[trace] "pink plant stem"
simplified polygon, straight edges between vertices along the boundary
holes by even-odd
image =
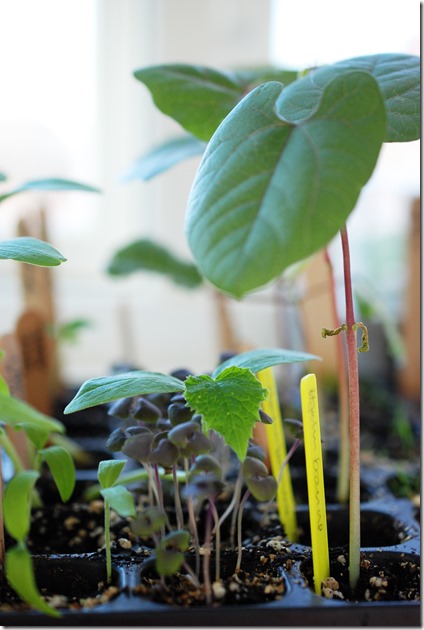
[[[356,327],[354,315],[348,235],[346,227],[341,230],[341,237],[343,253],[344,274],[346,313],[346,330],[348,365],[349,403],[350,437],[350,493],[349,512],[350,527],[349,536],[349,575],[350,589],[354,591],[358,581],[360,570],[360,407],[358,362],[356,336]]]
[[[346,375],[346,363],[343,339],[341,335],[337,335],[336,340],[336,358],[339,375],[338,381],[340,442],[338,471],[337,488],[337,497],[340,503],[347,503],[349,496],[349,396],[348,385]],[[337,329],[340,325],[340,319],[338,313],[336,297],[336,290],[333,267],[327,248],[325,249],[324,256],[329,272],[331,292],[331,304],[333,316],[332,328]]]

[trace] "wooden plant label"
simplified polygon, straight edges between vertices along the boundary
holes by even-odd
[[[312,555],[315,592],[320,595],[322,581],[329,577],[329,558],[326,511],[320,426],[316,374],[308,374],[301,379],[300,389],[302,408],[304,442],[306,466],[311,534]]]
[[[24,372],[22,356],[19,340],[15,334],[5,334],[0,337],[0,349],[4,352],[4,356],[0,361],[0,372],[7,383],[11,394],[16,397],[24,400],[26,399],[24,379]]]
[[[49,379],[51,364],[51,357],[48,346],[48,339],[46,331],[46,322],[42,315],[34,311],[26,311],[19,319],[17,323],[16,332],[22,354],[24,381],[26,393],[26,401],[40,411],[48,415],[52,414],[52,400]]]
[[[52,268],[27,264],[19,265],[21,277],[25,311],[33,311],[41,314],[45,321],[45,325],[53,329],[56,320],[52,276]],[[39,212],[28,215],[21,219],[18,225],[18,235],[23,236],[28,236],[48,241],[45,212],[41,210]],[[52,399],[56,396],[60,387],[59,363],[57,351],[57,343],[53,336],[49,334],[46,341],[49,357],[48,361],[50,370],[48,378]]]
[[[26,400],[23,363],[20,347],[16,334],[6,334],[0,337],[0,349],[4,352],[4,356],[0,361],[0,373],[6,381],[10,391],[11,395],[22,400]],[[28,440],[23,431],[17,431],[10,427],[7,427],[8,434],[16,449],[23,465],[26,469],[30,467],[30,458]]]
[[[49,324],[53,323],[55,319],[55,314],[52,285],[52,271],[49,267],[45,267],[28,264],[19,265],[21,275],[23,292],[24,296],[25,309],[34,310],[41,313]],[[18,226],[18,236],[28,236],[39,239],[44,241],[48,241],[44,213],[41,211],[34,215],[27,216],[19,221]]]

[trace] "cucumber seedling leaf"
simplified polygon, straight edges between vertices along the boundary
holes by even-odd
[[[67,414],[77,411],[123,398],[134,396],[140,396],[151,393],[170,393],[184,391],[184,383],[179,379],[159,373],[144,371],[132,371],[110,376],[91,379],[83,383],[73,400],[65,408],[64,413]]]

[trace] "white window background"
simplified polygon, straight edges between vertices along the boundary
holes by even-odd
[[[68,383],[109,373],[112,364],[124,360],[152,370],[169,370],[184,365],[199,371],[213,367],[221,349],[214,300],[208,288],[191,292],[175,288],[164,279],[146,274],[113,280],[103,271],[114,250],[138,237],[154,237],[182,256],[191,257],[183,233],[185,203],[198,161],[194,159],[149,182],[121,183],[120,178],[134,159],[161,140],[180,132],[178,126],[155,110],[148,91],[131,76],[136,68],[156,63],[187,62],[226,68],[272,63],[297,69],[361,54],[392,51],[419,54],[419,3],[414,0],[343,3],[332,1],[273,0],[59,0],[0,0],[0,57],[2,84],[0,107],[0,170],[9,176],[8,186],[39,177],[57,176],[75,179],[101,187],[101,195],[70,193],[36,195],[27,193],[8,200],[0,207],[0,238],[14,236],[18,217],[43,207],[47,212],[49,239],[69,260],[53,271],[57,317],[62,322],[82,317],[92,320],[92,326],[81,334],[77,347],[62,347],[62,376]],[[418,144],[385,147],[378,168],[350,222],[353,246],[360,255],[368,235],[405,242],[410,200],[419,193]],[[272,345],[281,341],[272,304],[258,299],[270,294],[265,290],[241,304],[230,304],[237,336],[251,346]],[[23,308],[16,263],[2,261],[0,268],[1,317],[0,334],[10,331]],[[387,279],[377,258],[366,263],[380,275],[378,289],[386,292],[395,317],[400,317],[397,297],[402,289],[403,275]],[[354,271],[360,274],[367,272],[362,255],[354,256]]]

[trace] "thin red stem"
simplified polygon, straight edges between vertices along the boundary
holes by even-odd
[[[339,374],[338,383],[340,442],[337,487],[337,497],[340,503],[348,503],[349,495],[349,395],[347,377],[347,369],[343,339],[341,335],[337,335],[336,340],[336,358]],[[331,291],[331,305],[333,317],[333,322],[332,327],[336,329],[340,326],[340,319],[338,313],[336,295],[336,287],[332,262],[327,249],[325,249],[324,254],[325,261],[328,267]]]
[[[358,362],[356,336],[356,326],[354,314],[349,245],[347,231],[345,227],[341,232],[341,237],[343,252],[344,276],[346,311],[346,333],[348,362],[349,403],[350,439],[350,500],[349,504],[350,516],[349,547],[349,576],[350,586],[353,591],[356,587],[360,570],[360,407]]]

